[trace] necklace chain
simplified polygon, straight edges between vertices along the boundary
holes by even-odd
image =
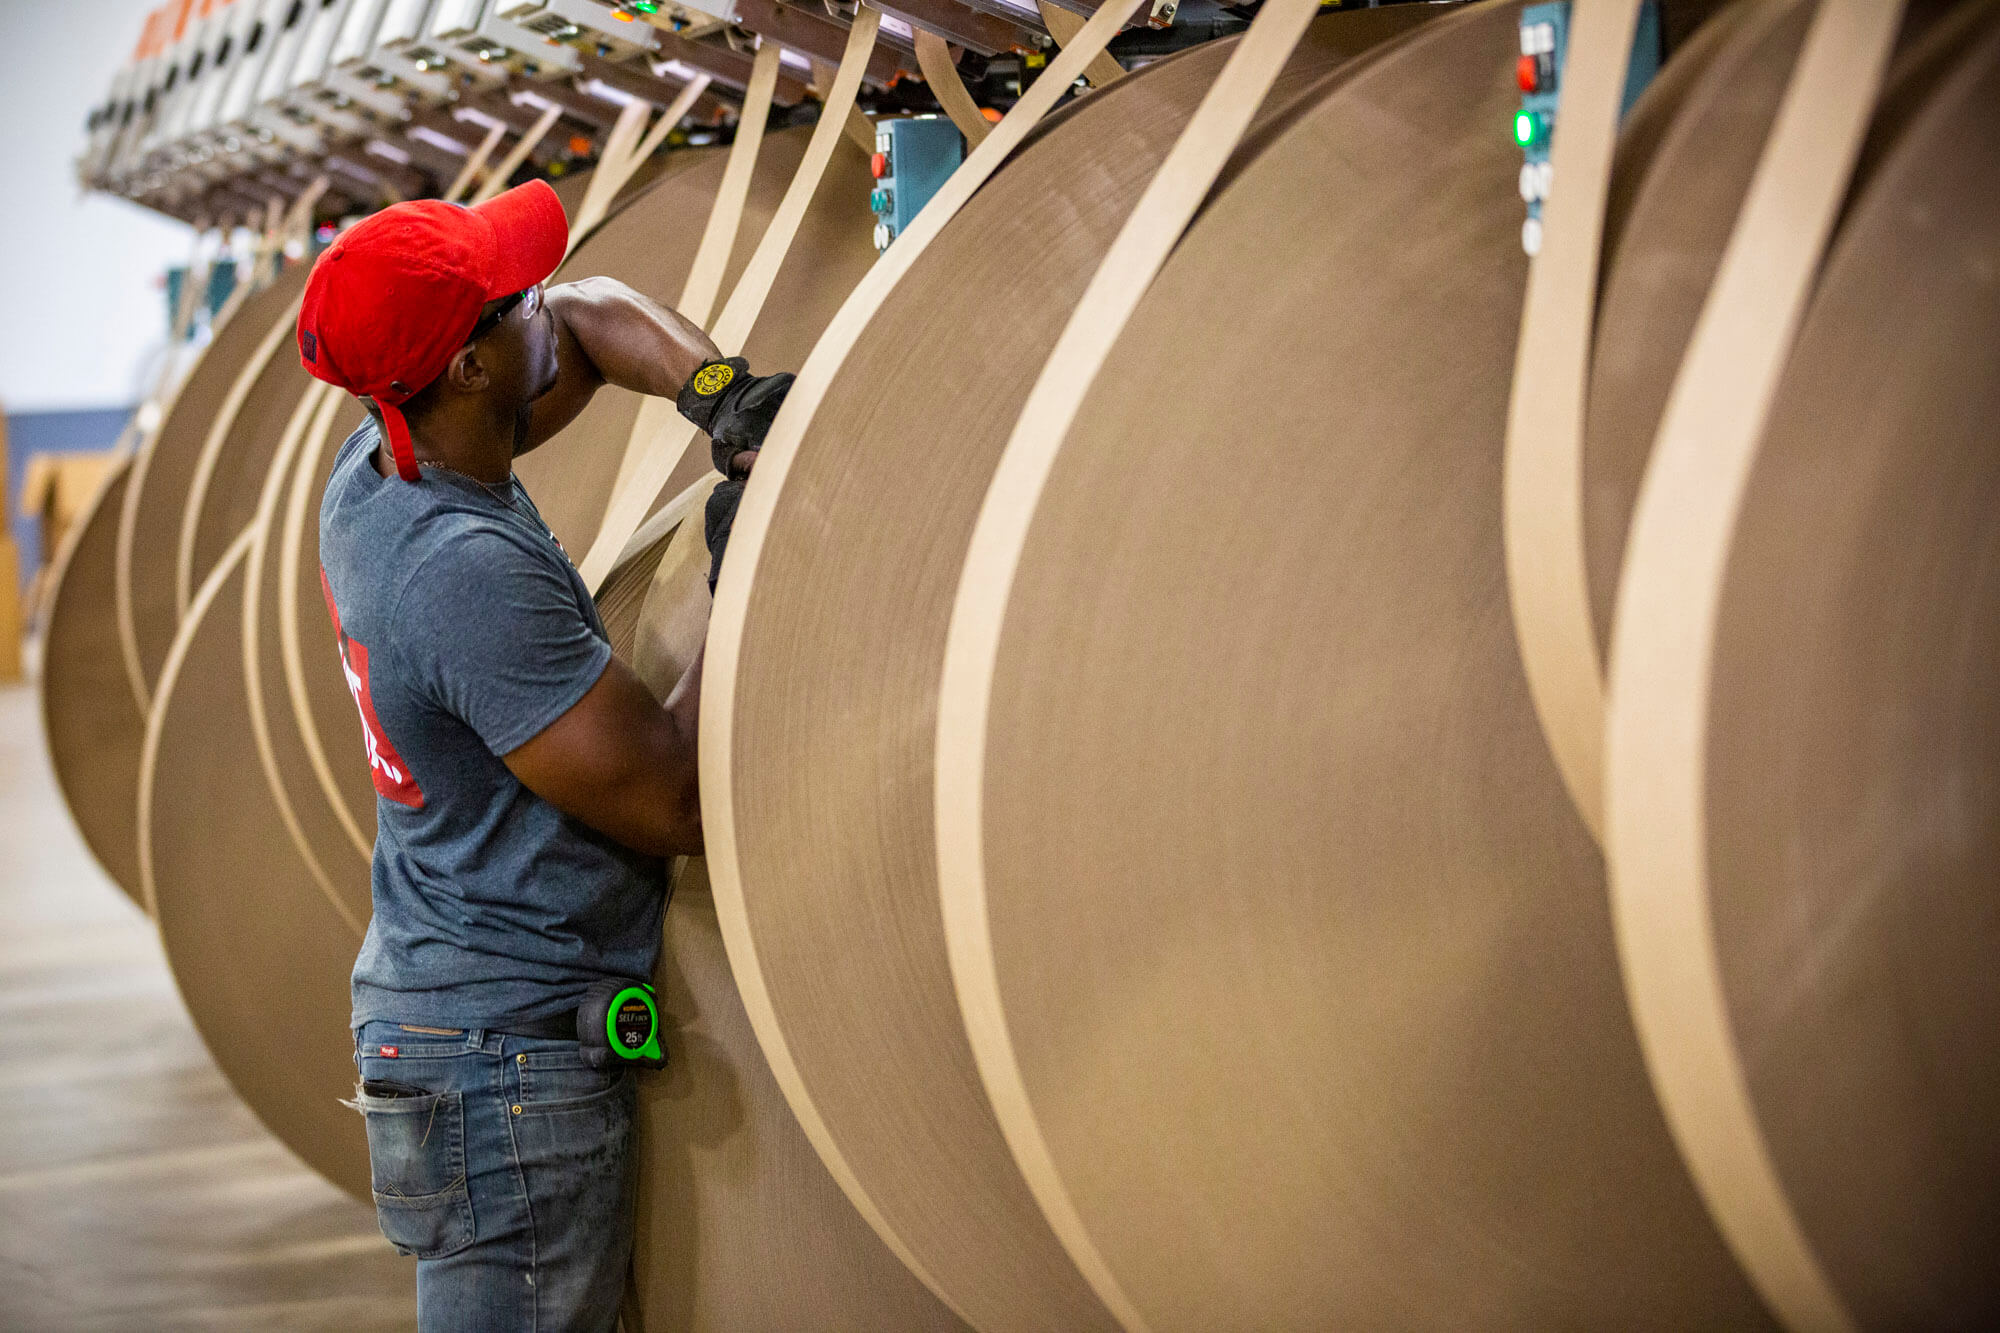
[[[444,463],[430,460],[417,460],[421,468],[434,468],[465,478],[497,498],[504,499],[511,503],[511,493],[515,483],[511,470],[505,486],[508,495],[502,496],[500,485],[488,482],[478,477]]]
[[[538,526],[553,540],[553,533],[539,517],[521,509],[515,502],[514,495],[519,483],[511,471],[504,488],[444,463],[428,460],[418,460],[420,467],[436,469],[454,474],[471,482],[489,495],[503,504],[511,511],[523,517],[535,517]]]

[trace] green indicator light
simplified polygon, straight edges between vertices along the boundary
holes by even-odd
[[[631,8],[640,13],[649,14],[656,13],[660,7],[656,0],[633,0]]]
[[[1525,147],[1533,143],[1537,134],[1536,118],[1533,113],[1524,110],[1519,112],[1514,119],[1514,136],[1518,145]]]

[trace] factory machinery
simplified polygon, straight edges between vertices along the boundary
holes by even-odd
[[[1202,8],[1122,0],[662,4],[177,2],[92,121],[84,179],[208,227],[249,225],[262,240],[202,357],[157,399],[66,546],[45,617],[44,716],[60,784],[102,866],[156,921],[185,1000],[224,1073],[279,1139],[359,1199],[371,1190],[353,1083],[346,980],[367,918],[375,799],[316,575],[316,510],[333,453],[362,409],[306,377],[291,347],[310,234],[401,196],[472,197],[534,172],[553,177],[578,225],[560,281],[607,273],[680,307],[760,368],[801,370],[749,486],[710,617],[699,516],[707,448],[667,405],[611,390],[520,474],[594,589],[621,654],[660,687],[707,641],[700,755],[707,855],[678,865],[659,974],[671,1065],[644,1080],[640,1220],[629,1329],[1227,1330],[1416,1327],[1993,1328],[2000,1316],[2000,355],[2000,5],[1986,0],[1611,0]]]

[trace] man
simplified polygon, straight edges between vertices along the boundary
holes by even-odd
[[[372,919],[352,976],[353,1022],[378,1216],[385,1236],[417,1260],[419,1319],[423,1329],[607,1329],[614,1327],[631,1247],[633,1074],[580,1038],[579,1006],[605,988],[652,977],[664,912],[665,857],[702,850],[696,755],[699,656],[662,705],[612,653],[587,589],[512,473],[512,460],[569,424],[603,383],[678,399],[730,472],[707,516],[716,561],[748,468],[791,379],[751,376],[741,360],[723,361],[702,330],[622,284],[599,279],[543,290],[566,250],[567,221],[553,191],[537,181],[471,209],[430,201],[396,206],[355,225],[316,262],[300,311],[297,345],[308,371],[363,398],[372,414],[337,455],[321,511],[322,577],[378,796]]]

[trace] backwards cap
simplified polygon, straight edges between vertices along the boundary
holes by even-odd
[[[374,401],[379,408],[399,474],[406,482],[420,479],[401,405],[441,376],[476,325],[483,305],[545,281],[561,263],[567,247],[568,222],[559,198],[547,184],[538,179],[470,208],[433,200],[395,204],[354,225],[318,258],[308,280],[296,331],[301,362],[314,377]]]

